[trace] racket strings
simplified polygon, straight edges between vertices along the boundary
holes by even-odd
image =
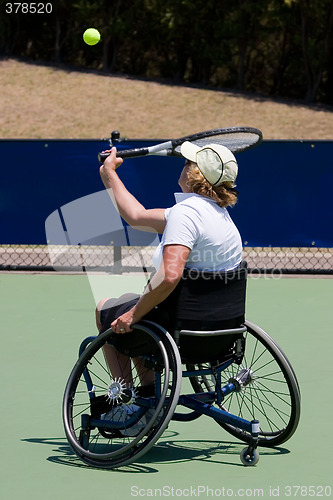
[[[242,132],[237,132],[225,134],[221,134],[195,139],[188,141],[202,148],[210,144],[216,144],[224,146],[231,150],[233,152],[238,152],[243,151],[252,147],[256,145],[262,138],[257,134],[252,132]],[[180,154],[180,150],[181,146],[177,146],[175,149],[176,153]]]

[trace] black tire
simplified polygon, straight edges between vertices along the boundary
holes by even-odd
[[[107,344],[115,344],[120,337],[109,330],[98,336],[86,347],[73,369],[66,386],[63,402],[63,417],[65,432],[69,443],[78,457],[91,466],[111,469],[132,463],[149,450],[165,430],[173,414],[179,396],[181,381],[181,364],[178,350],[171,336],[165,330],[150,322],[145,321],[134,326],[136,338],[146,338],[149,352],[145,359],[145,366],[156,370],[155,391],[157,396],[147,397],[138,397],[136,391],[139,381],[138,376],[133,368],[133,389],[130,394],[121,381],[113,379],[103,353],[103,347]],[[118,404],[114,405],[106,395],[118,387],[122,387]],[[139,356],[136,344],[134,356]],[[95,401],[91,405],[91,395]]]
[[[221,373],[221,386],[227,384],[230,379],[235,379],[241,370],[250,370],[249,383],[242,388],[240,392],[234,392],[226,396],[220,408],[232,414],[250,421],[259,419],[260,431],[258,445],[269,447],[278,446],[291,438],[297,428],[300,417],[300,391],[296,376],[286,356],[274,340],[262,329],[253,323],[246,321],[247,332],[243,333],[245,341],[244,355],[241,365],[234,363]],[[215,382],[213,376],[190,377],[193,389],[197,392],[215,391]],[[216,422],[235,437],[247,443],[251,443],[251,434],[226,423]],[[188,370],[211,367],[211,363],[192,365],[187,365]]]
[[[251,451],[250,452],[248,448],[244,448],[241,452],[240,454],[240,458],[244,466],[254,466],[258,463],[259,459],[259,453],[257,449],[255,449]]]

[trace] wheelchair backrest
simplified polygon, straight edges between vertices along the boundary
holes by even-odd
[[[166,300],[161,303],[158,308],[160,312],[164,311],[172,318],[173,324],[173,329],[213,330],[237,327],[244,320],[245,310],[247,270],[246,262],[242,262],[240,266],[235,270],[223,272],[205,272],[194,270],[185,269],[182,278],[175,289]],[[240,318],[238,324],[227,323],[235,318]]]
[[[236,341],[242,334],[239,328],[245,320],[245,309],[247,274],[246,262],[242,262],[237,269],[225,272],[201,272],[185,269],[182,279],[175,292],[169,307],[172,306],[172,315],[174,323],[174,335],[179,335],[178,343],[182,360],[200,362],[214,360],[229,352],[234,346]]]

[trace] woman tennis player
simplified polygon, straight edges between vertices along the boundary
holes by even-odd
[[[170,208],[146,209],[126,188],[116,173],[116,169],[123,163],[123,159],[117,157],[115,147],[108,151],[109,155],[100,169],[100,174],[106,189],[111,190],[122,218],[130,225],[138,229],[157,232],[162,234],[161,242],[155,252],[153,261],[157,271],[141,295],[127,294],[117,299],[104,299],[99,302],[96,309],[96,322],[100,333],[111,327],[118,334],[125,334],[132,331],[132,325],[144,318],[154,320],[168,329],[174,327],[176,321],[181,321],[180,327],[205,330],[221,328],[221,320],[229,321],[228,328],[238,327],[243,319],[243,311],[236,305],[226,312],[219,297],[215,306],[207,294],[186,296],[185,303],[175,307],[175,300],[179,300],[179,289],[184,282],[184,276],[193,278],[211,273],[225,273],[239,268],[242,254],[242,242],[239,232],[226,209],[236,203],[238,193],[234,190],[238,169],[237,162],[232,152],[224,146],[211,143],[202,148],[186,141],[181,148],[181,153],[186,160],[178,182],[182,192],[176,194],[176,204]],[[124,367],[128,366],[129,358],[110,347],[107,354],[108,362],[114,377],[124,377]],[[141,380],[142,386],[151,383],[153,375],[146,371]]]

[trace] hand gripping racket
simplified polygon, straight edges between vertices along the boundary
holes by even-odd
[[[172,156],[181,156],[180,149],[181,146],[186,140],[200,147],[213,143],[225,146],[234,153],[244,151],[253,147],[260,143],[262,139],[262,135],[261,131],[255,128],[245,127],[232,127],[230,128],[223,128],[211,130],[164,142],[148,147],[130,149],[117,151],[117,157],[126,158],[137,157],[149,155]],[[98,153],[98,159],[102,164],[109,155],[109,153]]]

